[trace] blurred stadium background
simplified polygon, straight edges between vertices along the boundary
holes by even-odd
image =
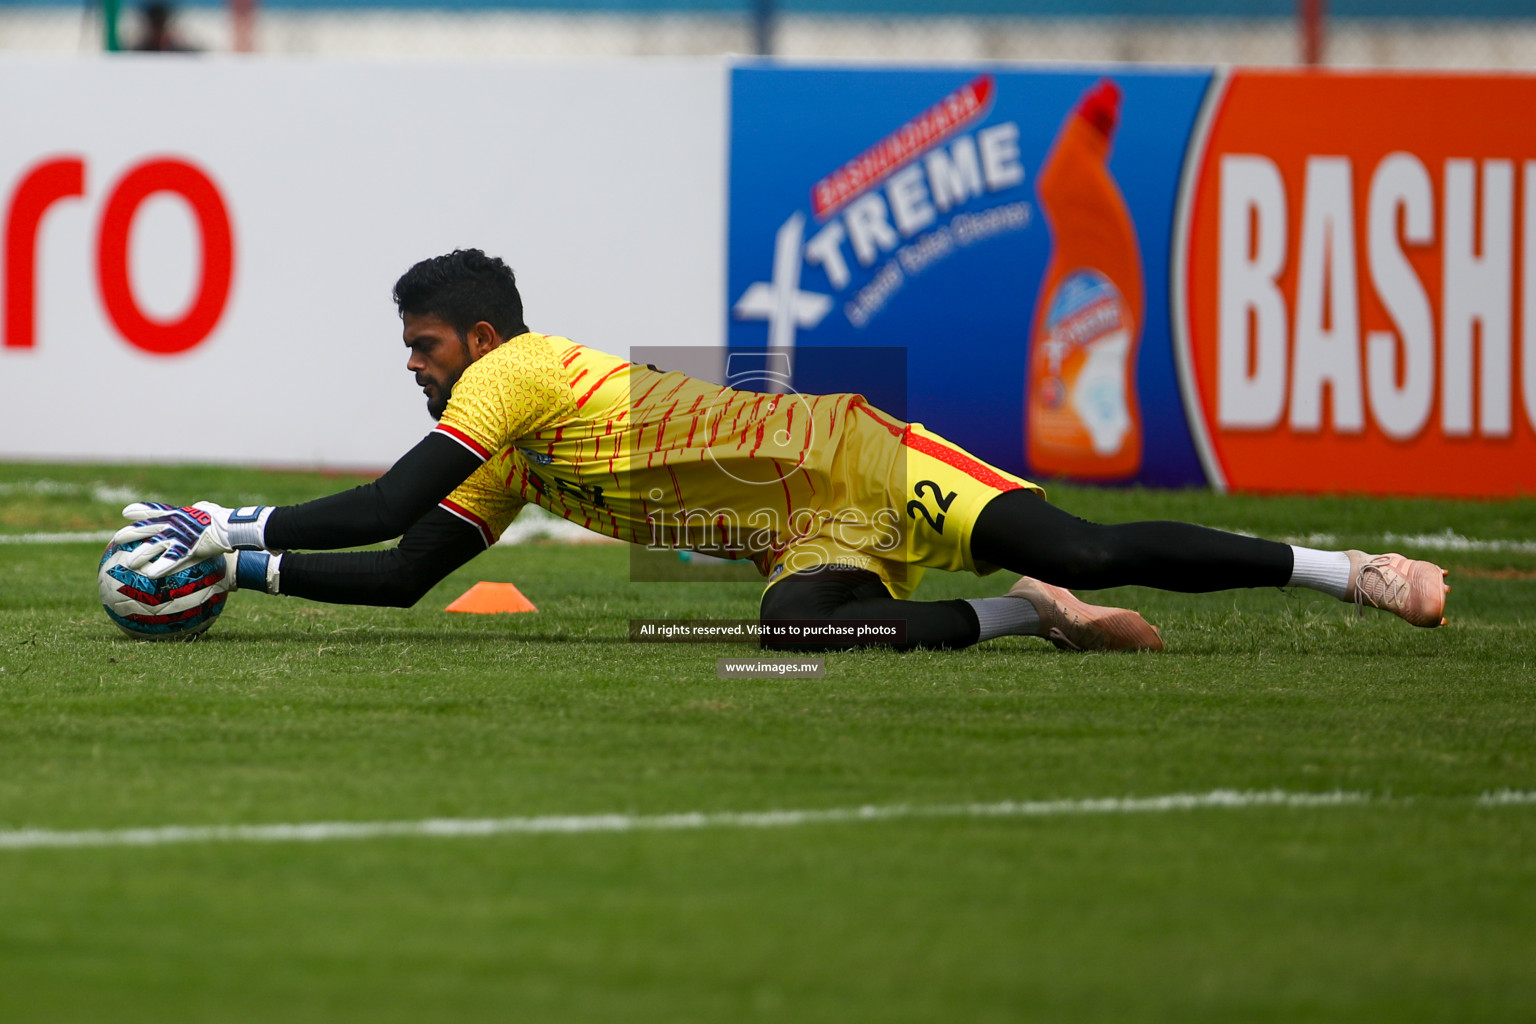
[[[1252,74],[1231,92],[1225,133],[1190,143],[1213,65],[1536,69],[1536,0],[180,0],[161,43],[299,59],[101,58],[102,49],[139,48],[155,8],[143,0],[0,0],[0,93],[9,96],[0,183],[9,188],[0,364],[0,1021],[1528,1021],[1536,1003],[1536,76]],[[388,283],[422,255],[486,243],[511,257],[544,324],[572,337],[653,346],[768,337],[765,318],[731,320],[730,308],[752,290],[780,280],[780,237],[799,239],[813,185],[945,95],[986,82],[988,115],[959,125],[948,153],[996,156],[997,189],[950,187],[944,228],[973,212],[1032,209],[1037,167],[1099,68],[894,68],[870,74],[717,58],[747,53],[809,60],[1155,62],[1192,66],[1115,70],[1126,91],[1118,180],[1130,190],[1153,297],[1144,353],[1163,437],[1198,472],[1185,415],[1200,403],[1176,386],[1168,274],[1180,170],[1198,152],[1183,191],[1218,199],[1305,261],[1307,196],[1335,246],[1357,238],[1359,272],[1332,275],[1370,356],[1400,309],[1424,310],[1415,340],[1433,376],[1459,356],[1462,424],[1425,414],[1408,443],[1370,423],[1392,497],[1337,497],[1368,485],[1348,431],[1276,427],[1254,473],[1299,466],[1325,496],[1216,495],[1207,489],[1051,487],[1063,507],[1108,521],[1188,519],[1313,546],[1387,548],[1450,566],[1455,584],[1450,626],[1416,631],[1314,594],[1109,592],[1096,600],[1134,605],[1166,631],[1160,657],[1061,656],[1038,639],[1006,638],[960,651],[831,655],[825,679],[717,680],[717,658],[751,650],[726,645],[629,644],[628,619],[751,617],[757,585],[712,577],[719,567],[672,562],[687,583],[641,583],[625,549],[606,546],[500,546],[448,578],[412,609],[330,606],[244,593],[207,640],[190,646],[120,641],[102,614],[89,578],[129,498],[288,505],[363,482],[334,470],[382,466],[420,437],[428,422],[404,366]],[[802,827],[129,848],[25,848],[162,827],[572,818],[999,802],[1114,808],[1122,795],[1185,810]],[[966,365],[928,325],[946,305],[1020,319],[1045,278],[1049,246],[1039,222],[930,270],[886,343],[914,345],[928,396]],[[990,419],[994,446],[1020,470],[1026,352],[1018,322],[1003,322],[1011,367],[930,412]],[[478,580],[515,581],[538,615],[445,615],[444,606]],[[1351,218],[1337,202],[1345,172],[1397,210],[1437,211],[1383,248],[1365,197]],[[931,573],[921,595],[930,601],[1001,593],[1009,580]],[[842,275],[805,266],[811,290],[845,298],[875,278],[874,259]],[[1191,213],[1191,251],[1210,266],[1221,235],[1214,201]],[[1318,369],[1321,300],[1311,330],[1314,380],[1337,424],[1341,375]],[[1235,153],[1249,182],[1228,206],[1212,168]],[[446,158],[445,140],[484,137],[484,160]],[[853,100],[828,103],[829,77],[864,78]],[[1478,434],[1472,436],[1473,319],[1479,324]],[[1265,292],[1301,310],[1297,272]],[[1203,339],[1211,340],[1219,295],[1207,287]],[[212,321],[182,329],[213,295]]]
[[[1536,68],[1536,4],[1528,0],[1077,0],[229,0],[191,0],[171,7],[175,37],[192,50],[351,56],[504,57],[664,56],[759,53],[790,57],[852,59],[1133,61],[1286,65],[1309,62],[1377,67]],[[103,4],[92,0],[3,0],[0,4],[0,51],[61,53],[101,49],[105,38]],[[119,4],[118,39],[125,50],[141,46],[157,3],[105,0],[106,10]]]

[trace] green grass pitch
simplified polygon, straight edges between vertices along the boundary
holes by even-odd
[[[1450,625],[1426,631],[1307,592],[1243,591],[1193,597],[1130,589],[1101,596],[1137,607],[1163,628],[1169,651],[1147,656],[1070,655],[1021,637],[951,653],[827,655],[825,679],[716,679],[716,658],[749,648],[627,643],[628,618],[752,617],[759,588],[745,583],[631,583],[624,547],[533,544],[489,551],[410,610],[351,609],[241,593],[201,643],[143,644],[121,638],[95,603],[96,543],[0,543],[0,833],[169,826],[782,810],[1197,794],[1217,790],[1368,794],[1361,804],[1000,818],[923,818],[762,828],[0,850],[0,1022],[847,1021],[1517,1021],[1536,1017],[1536,804],[1480,805],[1479,794],[1536,787],[1536,503],[1268,499],[1055,487],[1053,499],[1092,519],[1176,518],[1336,546],[1397,547],[1451,567]],[[352,483],[341,477],[200,468],[0,465],[0,535],[111,529],[124,496],[289,503]],[[479,579],[514,581],[541,609],[519,616],[449,616],[442,607]],[[929,575],[920,598],[1000,594],[1009,581]]]

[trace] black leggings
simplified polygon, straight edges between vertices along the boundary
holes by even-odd
[[[1001,494],[984,506],[972,532],[972,552],[976,561],[989,563],[1069,589],[1099,589],[1130,584],[1188,593],[1238,588],[1287,585],[1292,569],[1292,552],[1288,545],[1179,522],[1159,521],[1104,525],[1084,521],[1045,502],[1033,491],[1015,490]]]
[[[1184,592],[1287,585],[1293,567],[1290,546],[1178,522],[1145,522],[1103,526],[1079,519],[1045,502],[1030,490],[1005,491],[983,508],[972,532],[972,552],[975,560],[1075,590],[1134,585]],[[969,646],[980,637],[976,614],[966,600],[923,602],[894,600],[873,573],[836,566],[794,574],[770,587],[762,599],[761,619],[900,620],[906,622],[906,640],[896,648]],[[841,641],[780,646],[784,649],[819,650],[847,649],[860,643]]]

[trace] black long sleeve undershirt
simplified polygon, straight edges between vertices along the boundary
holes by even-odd
[[[385,474],[369,484],[298,505],[277,507],[264,528],[266,545],[272,550],[308,549],[329,550],[373,544],[401,536],[480,466],[481,459],[444,434],[432,432],[403,456]]]
[[[386,550],[313,554],[294,552],[283,556],[281,592],[287,595],[334,603],[409,607],[444,577],[485,549],[485,539],[477,529],[437,505],[482,464],[480,459],[452,439],[434,431],[399,459],[389,471],[370,484],[301,504],[276,508],[266,524],[265,541],[270,550],[331,549],[369,545],[401,536],[400,545]]]
[[[333,603],[401,607],[411,607],[442,579],[486,549],[485,541],[478,529],[440,508],[433,508],[407,530],[397,547],[381,550],[330,553],[290,553],[283,557],[281,588],[285,595]]]

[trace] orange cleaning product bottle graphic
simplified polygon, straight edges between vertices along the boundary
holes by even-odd
[[[1028,361],[1026,401],[1026,456],[1031,472],[1095,480],[1127,479],[1139,472],[1144,438],[1135,388],[1137,348],[1141,337],[1144,299],[1140,248],[1125,200],[1108,167],[1109,146],[1119,118],[1120,90],[1105,78],[1088,91],[1067,118],[1039,174],[1037,188],[1041,206],[1050,227],[1054,246],[1037,300]]]

